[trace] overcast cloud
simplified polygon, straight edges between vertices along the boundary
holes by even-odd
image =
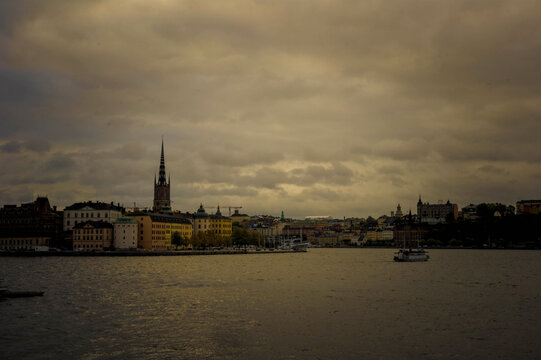
[[[541,164],[541,3],[537,1],[390,1],[86,1],[8,1],[0,1],[0,204],[30,201],[38,194],[47,194],[52,204],[62,207],[81,200],[115,201],[127,205],[152,206],[154,174],[158,171],[161,139],[164,135],[167,172],[171,174],[173,208],[193,212],[200,204],[229,206],[242,205],[245,212],[301,217],[309,215],[360,216],[388,214],[400,202],[404,210],[414,209],[419,193],[427,201],[450,200],[461,206],[482,202],[515,203],[519,199],[540,198]]]

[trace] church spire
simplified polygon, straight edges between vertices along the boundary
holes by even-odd
[[[164,185],[167,183],[166,180],[165,164],[164,155],[164,149],[163,136],[162,138],[161,155],[160,162],[160,166],[158,184],[160,185]]]
[[[170,178],[168,184],[166,177],[165,165],[164,152],[164,142],[162,137],[160,164],[159,172],[157,182],[156,180],[156,176],[155,174],[154,195],[154,200],[153,211],[157,212],[160,211],[171,211],[170,190]]]

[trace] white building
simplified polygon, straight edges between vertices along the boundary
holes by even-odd
[[[117,219],[121,217],[124,209],[118,205],[115,205],[111,202],[110,204],[101,202],[84,202],[76,203],[64,209],[63,222],[63,231],[71,231],[75,225],[82,222],[91,221],[102,221],[112,223]]]
[[[120,217],[113,223],[114,229],[114,249],[137,249],[137,236],[138,224],[136,220],[130,217]]]

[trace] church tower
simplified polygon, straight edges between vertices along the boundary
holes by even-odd
[[[163,137],[162,139],[161,155],[160,162],[160,166],[158,179],[156,182],[156,175],[154,182],[154,194],[153,211],[157,212],[160,211],[171,211],[170,194],[170,176],[168,182],[166,179],[165,165],[164,156],[164,150]]]

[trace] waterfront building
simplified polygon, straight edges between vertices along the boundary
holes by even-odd
[[[200,206],[196,213],[193,216],[193,232],[194,234],[201,231],[206,231],[210,229],[210,216],[205,210],[202,204],[200,204]]]
[[[137,221],[138,227],[138,248],[145,250],[158,251],[162,251],[174,248],[172,240],[175,233],[184,238],[190,238],[192,234],[192,224],[189,220],[179,216],[170,214],[150,212],[141,212],[128,215]]]
[[[446,223],[449,218],[456,220],[458,217],[458,206],[447,201],[446,203],[442,204],[435,204],[423,203],[421,200],[421,196],[419,196],[419,200],[417,204],[417,215],[423,223],[433,224],[442,223]]]
[[[210,228],[209,230],[215,234],[219,238],[223,240],[230,241],[232,234],[232,221],[230,218],[226,217],[221,214],[220,207],[218,206],[216,214],[210,215]]]
[[[52,208],[47,197],[38,197],[34,202],[21,204],[20,206],[14,205],[5,205],[0,210],[0,249],[11,250],[28,250],[45,249],[52,245],[59,243],[62,238],[62,214],[56,211],[56,207]]]
[[[96,221],[88,220],[90,221],[80,222],[73,226],[73,250],[80,251],[101,251],[110,249],[113,241],[113,224],[110,223],[103,220]]]
[[[130,217],[126,216],[118,218],[113,224],[114,228],[114,248],[119,249],[133,249],[137,248],[138,240],[138,224],[136,220]]]
[[[114,205],[113,202],[110,203],[86,201],[72,204],[64,209],[63,224],[63,230],[68,231],[73,230],[74,226],[86,221],[102,221],[112,223],[117,219],[121,217],[125,209],[119,205],[121,204]]]
[[[252,229],[260,233],[265,245],[266,246],[271,246],[271,244],[275,245],[275,244],[279,243],[281,239],[284,234],[284,229],[288,223],[282,222],[276,222],[270,225],[259,225]]]
[[[541,200],[521,200],[516,203],[516,213],[517,215],[526,214],[541,214]]]
[[[209,231],[215,234],[219,238],[223,240],[230,241],[232,234],[232,220],[229,218],[222,215],[219,206],[216,213],[211,215],[206,212],[202,204],[194,215],[193,226],[193,233],[196,234],[197,232],[204,231],[204,232]]]
[[[394,230],[394,245],[402,247],[402,246],[409,247],[417,247],[419,243],[423,241],[425,231],[418,226],[411,223],[403,224]]]
[[[391,245],[394,237],[394,231],[389,229],[383,230],[379,229],[377,230],[373,230],[367,231],[362,241],[363,244],[366,244],[368,242],[372,244],[372,245],[376,244],[385,245]]]
[[[170,175],[169,177],[169,181],[166,181],[166,176],[164,154],[164,149],[163,138],[162,140],[160,163],[159,173],[158,180],[154,179],[154,194],[153,211],[156,212],[164,211],[169,212],[171,211],[170,190]]]

